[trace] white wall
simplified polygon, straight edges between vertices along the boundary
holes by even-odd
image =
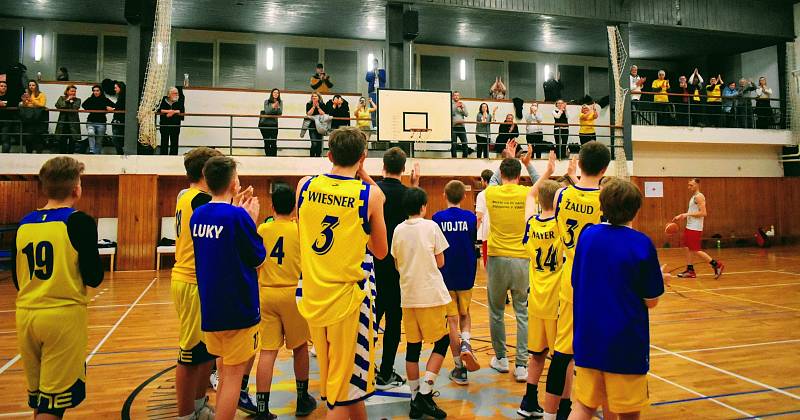
[[[772,46],[747,52],[741,54],[741,77],[752,81],[757,84],[760,77],[765,76],[769,86],[773,87],[773,98],[780,98],[781,89],[778,89],[778,73],[779,75],[777,56],[777,46]],[[734,79],[726,79],[732,81]]]

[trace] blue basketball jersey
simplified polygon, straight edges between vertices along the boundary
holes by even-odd
[[[439,226],[444,234],[449,246],[444,252],[445,260],[445,265],[440,269],[448,290],[468,290],[473,288],[475,279],[477,264],[477,259],[474,246],[477,234],[477,220],[475,214],[470,211],[455,207],[436,212],[432,218]]]

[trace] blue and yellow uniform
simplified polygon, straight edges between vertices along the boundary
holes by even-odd
[[[307,321],[299,314],[295,295],[301,273],[300,268],[300,250],[299,233],[297,223],[291,220],[278,219],[261,224],[258,229],[258,233],[261,237],[268,256],[258,272],[260,290],[261,320],[260,325],[262,350],[278,350],[285,343],[287,349],[294,349],[306,343],[310,338]]]
[[[561,276],[559,297],[560,301],[555,350],[563,354],[573,354],[573,306],[572,269],[575,258],[575,251],[580,235],[586,227],[600,223],[602,215],[600,207],[600,189],[583,188],[575,186],[569,186],[559,191],[555,211],[561,240],[563,244],[566,257]]]
[[[528,349],[530,353],[540,354],[546,350],[553,351],[555,343],[559,301],[558,297],[563,265],[563,247],[555,217],[543,218],[538,215],[529,218],[523,240],[530,257],[529,278],[530,284],[528,304]]]
[[[301,295],[298,305],[299,311],[308,322],[320,365],[320,379],[321,395],[330,407],[355,403],[369,397],[374,391],[375,374],[374,369],[376,329],[373,304],[375,292],[372,257],[366,249],[369,238],[368,201],[371,186],[363,181],[346,177],[326,174],[310,178],[301,188],[298,204],[301,256],[302,282],[298,291]]]
[[[16,322],[19,348],[28,385],[29,406],[39,412],[61,416],[67,408],[78,406],[85,398],[87,330],[87,297],[86,286],[96,287],[102,282],[103,274],[97,247],[97,233],[95,221],[86,213],[66,208],[36,210],[22,219],[16,237],[12,277],[15,285],[19,291],[16,300]]]
[[[201,330],[200,303],[197,287],[194,250],[189,223],[195,209],[209,202],[212,198],[209,194],[197,188],[191,187],[181,192],[178,197],[176,205],[175,218],[176,240],[175,247],[175,263],[172,270],[171,279],[171,291],[179,319],[179,350],[178,363],[191,365],[207,362],[214,358],[207,350],[203,334]]]
[[[265,260],[266,252],[254,222],[243,208],[223,202],[213,201],[195,210],[189,222],[195,251],[197,276],[201,315],[201,325],[209,352],[222,358],[224,365],[238,365],[252,359],[259,347],[259,323],[261,319],[257,269]]]

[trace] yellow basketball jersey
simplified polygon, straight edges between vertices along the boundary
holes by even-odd
[[[36,309],[59,307],[78,304],[84,305],[88,303],[85,286],[79,270],[78,253],[70,241],[66,221],[75,210],[71,208],[57,208],[59,209],[36,210],[23,218],[17,231],[16,244],[16,276],[19,290],[16,301],[17,308]]]
[[[491,186],[486,189],[486,203],[490,221],[488,244],[488,255],[493,256],[529,258],[522,241],[525,230],[525,203],[530,187],[513,184],[505,184],[497,186]]]
[[[175,248],[175,263],[172,270],[172,280],[195,284],[197,283],[195,267],[195,260],[193,243],[191,235],[189,223],[194,210],[198,207],[209,202],[212,198],[209,194],[199,189],[193,187],[182,191],[179,195],[177,200],[175,216],[176,239]]]
[[[572,265],[575,255],[575,249],[580,235],[586,227],[601,222],[602,213],[600,209],[600,189],[587,189],[574,186],[570,186],[559,191],[557,205],[555,209],[557,222],[561,239],[563,243],[566,260],[564,265],[559,298],[569,302],[573,302],[573,290],[571,282]]]
[[[298,226],[294,221],[284,220],[274,220],[260,225],[257,232],[262,238],[268,256],[259,269],[259,283],[261,287],[296,287],[300,276],[300,247]]]
[[[559,287],[563,265],[563,247],[555,217],[541,218],[537,215],[531,217],[528,221],[523,241],[529,254],[530,260],[529,275],[530,285],[529,310],[531,314],[541,319],[558,319],[558,299]]]
[[[356,179],[332,175],[321,175],[309,179],[301,189],[298,207],[301,265],[303,279],[302,294],[298,307],[311,326],[323,327],[339,322],[358,308],[366,294],[357,283],[366,279],[362,266],[366,256],[369,233],[369,225],[367,217],[369,191],[370,185]]]

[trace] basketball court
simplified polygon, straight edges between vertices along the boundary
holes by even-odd
[[[799,418],[800,410],[800,246],[769,249],[740,248],[716,250],[710,254],[727,262],[727,273],[719,280],[714,280],[709,270],[700,269],[697,280],[674,279],[662,301],[651,313],[651,370],[649,376],[651,406],[643,413],[645,418],[662,419],[689,418],[722,419],[767,418]],[[170,295],[169,270],[154,271],[108,273],[105,282],[91,294],[90,310],[87,400],[69,414],[71,418],[167,419],[176,416],[174,389],[175,345],[178,329],[177,318]],[[491,355],[485,292],[486,274],[480,267],[471,309],[473,317],[473,344],[483,369],[469,375],[470,385],[460,387],[445,378],[453,364],[449,354],[436,387],[442,395],[437,400],[453,419],[520,418],[516,413],[525,385],[513,381],[511,374],[499,374],[487,366]],[[23,398],[11,397],[25,394],[25,380],[17,354],[14,313],[15,289],[7,278],[0,282],[0,390],[7,397],[0,401],[0,419],[30,418],[30,413]],[[293,417],[295,395],[290,353],[282,350],[276,369],[271,404],[276,415]],[[403,418],[408,416],[407,387],[380,393],[368,401],[369,418]],[[658,257],[672,269],[683,263],[682,249],[661,249]],[[515,324],[510,306],[506,310],[508,346],[513,352]],[[311,360],[311,392],[318,397],[316,358]],[[403,373],[403,343],[396,367]],[[310,418],[324,418],[325,408],[318,408]]]

